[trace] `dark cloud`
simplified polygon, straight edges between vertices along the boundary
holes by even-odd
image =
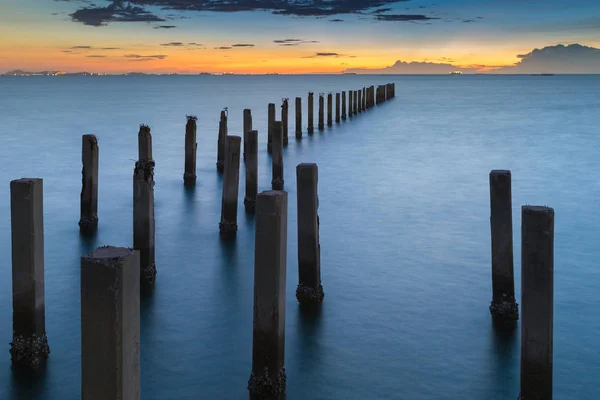
[[[375,19],[379,21],[392,21],[399,22],[420,21],[424,21],[438,19],[440,18],[428,17],[424,15],[397,14],[388,14],[386,15],[375,15]]]
[[[72,50],[64,50],[61,52],[66,53],[72,53]]]
[[[168,57],[167,55],[147,55],[131,54],[127,54],[123,57],[130,59],[127,61],[145,61],[158,60],[162,60]]]
[[[241,43],[243,44],[233,44],[232,47],[253,47],[256,45],[252,44],[247,44]]]
[[[85,57],[89,58],[104,58],[107,56],[101,55],[89,55]]]
[[[342,19],[332,19],[328,21],[332,22],[344,22],[344,20]]]
[[[343,57],[344,55],[334,52],[318,52],[313,55],[309,56],[305,56],[301,58],[308,58],[327,57],[332,57],[336,58],[339,57]]]
[[[74,46],[72,47],[70,48],[72,49],[92,49],[92,46]]]
[[[567,46],[560,44],[555,46],[548,46],[541,49],[535,49],[529,53],[517,55],[520,60],[514,66],[507,66],[500,68],[493,72],[517,74],[533,74],[546,73],[569,74],[594,74],[600,72],[600,49],[576,44],[572,44]]]
[[[156,26],[152,29],[173,29],[177,27],[174,25],[158,25],[160,26]]]
[[[274,40],[273,42],[281,46],[295,46],[308,43],[319,43],[319,41],[312,40],[310,41],[305,40],[301,39],[284,39],[280,40]]]
[[[387,12],[393,10],[390,8],[381,8],[377,9],[371,12],[374,14],[378,14]]]
[[[160,45],[162,46],[179,47],[185,45],[181,42],[169,42],[171,43],[166,43]]]
[[[222,46],[220,47],[216,47],[213,49],[222,50],[229,50],[233,48],[229,46]]]
[[[472,23],[476,21],[472,19],[471,19],[465,19],[461,21],[464,23]]]
[[[190,46],[202,46],[202,44],[200,43],[199,43],[192,42],[187,44]]]
[[[70,15],[73,21],[80,22],[86,25],[95,26],[102,26],[106,25],[110,22],[163,22],[165,20],[144,9],[143,7],[134,5],[131,3],[140,3],[135,1],[113,0],[107,7],[100,7],[93,5],[79,9]]]
[[[406,62],[398,60],[391,66],[379,69],[354,68],[346,70],[345,72],[361,74],[447,74],[458,69],[464,72],[476,72],[477,68],[461,68],[449,63],[421,62]]]

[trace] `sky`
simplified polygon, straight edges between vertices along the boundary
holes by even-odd
[[[274,73],[403,72],[415,73],[459,69],[469,72],[522,72],[527,68],[538,72],[571,72],[600,72],[600,0],[222,0],[0,0],[0,73],[16,69],[32,71],[52,70],[70,72],[80,71],[114,73],[137,71],[151,73],[196,73],[203,72]]]

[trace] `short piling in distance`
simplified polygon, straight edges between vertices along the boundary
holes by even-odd
[[[332,93],[329,93],[327,99],[327,124],[328,126],[332,126],[333,121],[332,118],[333,106],[333,102]]]
[[[81,257],[81,383],[82,399],[91,400],[123,399],[140,400],[140,257],[138,252],[132,249],[105,246]]]
[[[44,230],[43,207],[43,180],[36,178],[23,178],[10,182],[11,235],[12,253],[13,338],[10,347],[11,361],[13,368],[21,370],[37,370],[49,356],[50,350],[47,339],[45,327],[44,263]]]
[[[244,204],[246,212],[251,213],[255,212],[257,189],[258,188],[257,181],[257,162],[258,140],[258,131],[253,130],[248,132],[247,153],[247,157],[245,165],[245,193]]]
[[[197,128],[196,126],[197,116],[187,116],[187,119],[185,135],[185,158],[184,173],[183,177],[185,186],[194,186],[197,178],[196,173],[196,163],[197,145],[196,138]]]
[[[288,100],[289,99],[285,98],[282,103],[281,114],[282,129],[283,139],[283,144],[285,147],[288,143],[288,117],[289,105]]]
[[[342,91],[341,96],[342,96],[342,100],[341,109],[342,114],[341,116],[342,120],[346,120],[347,116],[346,97],[346,92],[344,91]]]
[[[220,114],[219,130],[218,139],[218,146],[217,169],[218,172],[223,172],[224,168],[225,148],[225,139],[228,133],[227,120],[227,109],[223,109]]]
[[[359,91],[355,90],[353,96],[353,114],[356,115],[358,114],[358,92]]]
[[[298,241],[298,260],[299,282],[296,292],[296,297],[301,305],[315,305],[323,302],[324,294],[321,282],[320,261],[319,226],[318,207],[319,203],[318,194],[318,168],[316,163],[303,163],[298,165],[296,169],[297,183]]]
[[[361,113],[362,111],[362,90],[358,90],[357,93],[357,113]]]
[[[97,231],[98,223],[98,177],[99,151],[97,139],[95,135],[88,134],[82,136],[82,188],[80,198],[80,216],[79,225],[81,233],[90,234]]]
[[[513,249],[512,214],[511,185],[511,172],[507,170],[492,170],[489,175],[490,195],[490,206],[491,214],[490,218],[491,232],[492,285],[493,289],[492,301],[489,310],[495,322],[503,324],[516,322],[519,315],[518,306],[514,294],[514,272]]]
[[[351,117],[353,116],[353,93],[350,89],[350,91],[348,91],[348,116]]]
[[[361,104],[362,110],[366,110],[366,89],[364,86],[362,89],[362,102]]]
[[[287,230],[288,196],[285,191],[266,191],[257,195],[257,207],[254,261],[254,301],[252,359],[252,371],[247,385],[251,400],[279,399],[286,391],[285,355],[285,319],[286,285]]]
[[[302,136],[302,104],[301,97],[296,97],[295,102],[296,122],[295,137],[299,140]]]
[[[336,93],[336,98],[335,102],[336,106],[335,113],[335,122],[338,123],[340,122],[340,93]]]
[[[251,131],[252,131],[252,119],[251,110],[249,109],[244,109],[243,112],[243,159],[245,160],[246,158],[248,137],[247,133]]]
[[[308,97],[308,123],[307,132],[310,134],[314,133],[314,96],[313,92],[309,92]]]
[[[522,278],[521,299],[522,303],[521,328],[520,393],[520,400],[538,399],[543,400],[551,400],[553,384],[553,345],[554,261],[554,211],[551,207],[533,206],[522,206],[522,222],[521,274]]]
[[[319,93],[319,100],[318,119],[318,129],[323,131],[324,127],[324,98],[323,93]]]
[[[235,237],[237,232],[237,213],[239,182],[240,150],[241,137],[237,136],[228,136],[226,139],[226,154],[225,167],[222,188],[222,196],[221,219],[219,225],[220,234],[223,238],[230,239]]]
[[[273,125],[276,118],[276,113],[275,104],[273,103],[269,103],[268,106],[268,128],[267,149],[268,153],[271,153],[272,149],[272,137]]]
[[[273,136],[272,170],[272,190],[283,190],[284,186],[284,171],[283,154],[282,131],[281,121],[275,121],[274,125]]]

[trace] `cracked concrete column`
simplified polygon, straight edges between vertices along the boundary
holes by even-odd
[[[45,327],[44,268],[44,231],[43,208],[43,180],[38,178],[24,178],[10,181],[11,215],[12,267],[13,323],[13,339],[10,345],[11,362],[13,367],[19,369],[32,370],[37,369],[50,353]]]
[[[196,171],[196,159],[197,147],[196,136],[197,128],[196,126],[197,116],[187,116],[187,119],[185,135],[185,164],[184,175],[183,177],[185,186],[194,186],[197,178]]]
[[[80,218],[79,223],[80,231],[87,234],[96,232],[98,225],[98,180],[99,172],[98,168],[99,162],[99,151],[97,139],[95,135],[88,134],[82,136],[82,188],[80,198]]]
[[[295,101],[296,123],[295,137],[298,139],[302,137],[302,104],[301,99],[300,97],[296,97]]]
[[[223,109],[220,114],[219,130],[218,141],[218,149],[217,168],[218,172],[223,172],[224,168],[225,146],[225,138],[227,137],[228,133],[227,118],[228,120],[227,111]]]
[[[226,153],[225,167],[222,188],[222,196],[221,219],[219,226],[220,234],[226,238],[232,238],[236,236],[237,230],[237,213],[239,182],[240,150],[241,137],[237,136],[227,136],[225,149]]]
[[[307,132],[310,134],[314,133],[314,96],[313,92],[309,92],[308,97],[308,125]]]
[[[257,143],[258,131],[254,130],[248,132],[247,153],[247,157],[245,165],[245,175],[246,179],[245,188],[245,197],[244,202],[245,208],[248,213],[254,213],[255,211],[257,191],[257,149],[258,145]]]
[[[273,142],[272,165],[272,190],[283,190],[284,186],[284,172],[283,155],[282,132],[281,122],[277,121],[274,123],[273,136]]]
[[[252,131],[252,119],[251,110],[249,109],[244,109],[243,112],[243,159],[246,160],[247,146],[248,146],[247,141],[248,143],[248,132]]]

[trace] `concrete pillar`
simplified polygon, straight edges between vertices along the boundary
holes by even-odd
[[[544,400],[552,400],[553,356],[553,295],[554,255],[554,210],[548,207],[536,206],[522,206],[522,240],[521,271],[522,281],[521,298],[522,304],[521,329],[520,395],[520,399],[525,400],[533,399]]]
[[[308,97],[308,125],[307,132],[310,134],[314,133],[314,116],[313,118],[314,112],[314,96],[313,92],[309,92]]]
[[[217,168],[218,172],[223,172],[224,168],[225,146],[225,139],[228,134],[227,119],[227,111],[222,109],[220,116],[219,128],[218,143],[218,151]]]
[[[342,113],[342,117],[341,115],[342,120],[346,120],[347,114],[346,109],[347,111],[346,102],[346,92],[344,91],[342,91],[342,103],[341,107]]]
[[[245,175],[246,179],[245,188],[245,195],[244,202],[245,208],[248,213],[254,213],[255,211],[257,191],[257,166],[258,132],[259,131],[253,130],[248,132],[247,153],[247,157],[245,165]]]
[[[276,117],[275,103],[269,103],[268,106],[268,140],[267,149],[270,154],[272,150],[272,137],[273,125],[275,121]]]
[[[79,225],[81,233],[91,233],[96,232],[98,224],[98,175],[99,151],[97,139],[95,135],[88,134],[82,136],[82,189],[80,197],[80,216]]]
[[[141,160],[135,163],[133,182],[133,236],[134,249],[139,251],[140,255],[140,275],[142,283],[146,285],[150,285],[154,284],[156,276],[155,253],[155,229],[154,206],[154,181],[153,177],[155,164],[153,160]]]
[[[237,136],[227,136],[226,141],[226,156],[224,174],[222,186],[222,196],[221,219],[219,226],[220,234],[226,238],[232,238],[236,236],[237,230],[237,213],[239,182],[240,150],[241,137]]]
[[[254,262],[254,286],[252,370],[247,386],[251,399],[277,399],[286,392],[285,358],[285,319],[286,285],[287,227],[288,195],[282,191],[266,191],[257,195],[257,209]]]
[[[360,98],[360,91],[356,90],[355,89],[354,95],[354,99],[353,97],[354,103],[354,113],[355,115],[358,114],[358,106]]]
[[[362,101],[361,106],[362,110],[365,110],[366,108],[366,89],[364,86],[362,89]]]
[[[333,94],[329,93],[327,99],[327,124],[328,126],[332,126],[332,121],[333,121],[332,117],[333,107],[333,100],[332,95]]]
[[[289,105],[287,97],[286,99],[283,99],[282,107],[281,112],[282,131],[283,135],[283,144],[285,147],[288,143],[288,115]]]
[[[353,110],[352,112],[353,104],[353,91],[349,90],[351,91],[348,91],[348,116],[351,117],[353,116]]]
[[[13,339],[10,345],[10,350],[12,366],[18,369],[37,369],[44,360],[48,358],[50,352],[45,329],[44,270],[44,233],[43,210],[43,180],[36,178],[24,178],[10,181],[11,215],[13,320]]]
[[[247,147],[248,137],[248,132],[252,131],[252,119],[251,110],[249,109],[244,109],[243,112],[243,159],[246,160]]]
[[[336,103],[335,118],[335,122],[338,123],[340,122],[340,93],[336,93]]]
[[[152,139],[149,127],[142,124],[139,131],[138,136],[138,160],[149,160],[153,159],[152,152]]]
[[[357,93],[357,104],[356,109],[357,113],[361,113],[362,111],[362,90],[358,90]]]
[[[303,163],[298,165],[296,169],[297,183],[298,241],[298,260],[299,282],[296,294],[298,301],[302,304],[318,304],[322,302],[324,294],[321,282],[320,263],[319,227],[318,208],[319,203],[318,194],[318,168],[316,163]]]
[[[324,127],[324,97],[322,93],[320,93],[319,96],[319,101],[318,120],[318,129],[323,131]]]
[[[298,139],[302,137],[302,104],[301,99],[300,97],[296,97],[295,101],[296,123],[296,135],[295,135]]]
[[[127,399],[140,400],[140,257],[138,252],[127,248],[104,246],[81,258],[81,398],[87,400]]]
[[[495,321],[504,323],[518,321],[518,305],[515,300],[514,289],[513,244],[512,219],[511,180],[511,172],[507,170],[492,170],[489,175],[490,193],[490,205],[491,213],[490,222],[491,226],[492,276],[493,296],[489,309]]]
[[[277,121],[274,123],[273,138],[272,168],[272,190],[283,190],[284,186],[284,175],[283,154],[282,133],[282,129],[281,122]]]
[[[186,186],[194,186],[197,178],[196,173],[196,157],[197,149],[196,134],[197,130],[196,123],[197,117],[193,116],[187,116],[187,120],[185,136],[185,155],[184,184]]]

